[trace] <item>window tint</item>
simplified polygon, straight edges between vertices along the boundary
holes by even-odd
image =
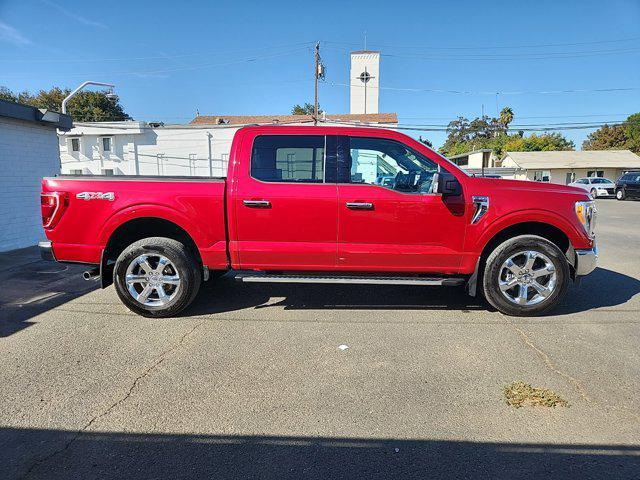
[[[342,183],[359,183],[375,185],[407,193],[430,193],[433,178],[438,169],[438,165],[423,155],[396,141],[378,138],[358,137],[349,138],[349,149],[344,151],[345,161],[338,164],[338,181]]]
[[[607,184],[612,183],[610,180],[603,178],[593,178],[591,181],[592,184]]]
[[[588,184],[589,182],[589,180],[587,179],[581,179],[576,182],[576,183],[581,184]]]
[[[267,135],[257,137],[254,141],[251,159],[251,176],[256,179],[269,182],[296,182],[319,183],[323,182],[324,170],[324,154],[325,140],[324,136],[278,135]]]

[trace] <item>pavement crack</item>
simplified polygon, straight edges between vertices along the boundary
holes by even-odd
[[[63,446],[44,457],[33,462],[24,475],[19,478],[22,480],[27,479],[36,468],[41,465],[46,463],[53,458],[69,449],[73,443],[80,439],[91,426],[99,420],[109,415],[115,409],[129,398],[141,381],[147,377],[159,366],[164,362],[166,358],[182,346],[186,339],[205,322],[204,321],[197,324],[192,328],[181,336],[180,339],[169,348],[161,353],[150,366],[135,378],[124,395],[119,398],[100,413],[94,416],[67,441]]]
[[[534,344],[525,331],[520,328],[512,321],[507,319],[507,323],[518,333],[525,345],[535,352],[542,360],[545,365],[553,372],[565,379],[569,384],[573,386],[585,402],[589,403],[597,403],[591,399],[582,383],[576,378],[561,370],[546,352]]]

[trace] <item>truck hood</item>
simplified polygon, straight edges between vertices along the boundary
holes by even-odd
[[[473,185],[479,188],[485,188],[493,190],[514,191],[521,191],[557,194],[569,194],[584,197],[585,201],[588,197],[586,191],[580,188],[563,185],[525,180],[518,180],[496,179],[476,177],[469,178],[473,183]]]

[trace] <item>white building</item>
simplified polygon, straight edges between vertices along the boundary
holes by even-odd
[[[34,245],[43,238],[43,233],[40,206],[41,177],[54,175],[60,172],[60,158],[56,129],[70,129],[72,120],[69,116],[7,101],[0,100],[0,165],[3,171],[0,180],[0,252]]]
[[[363,50],[351,52],[350,81],[350,113],[355,114],[365,114],[378,113],[379,109],[380,53],[376,51]]]
[[[579,178],[598,176],[607,178],[615,182],[625,171],[640,169],[640,157],[629,150],[594,150],[592,151],[552,151],[530,152],[507,152],[502,160],[501,165],[503,169],[517,169],[514,175],[515,179],[529,180],[563,184],[568,184]]]
[[[166,125],[136,121],[114,122],[76,122],[71,130],[59,135],[59,142],[62,173],[80,175],[156,175],[179,176],[225,176],[232,139],[236,131],[243,126],[255,124],[274,124],[289,125],[312,124],[312,117],[304,115],[258,116],[198,116],[188,125]],[[397,114],[371,114],[363,115],[343,114],[339,115],[325,115],[325,119],[332,122],[360,122],[370,124],[397,125]]]

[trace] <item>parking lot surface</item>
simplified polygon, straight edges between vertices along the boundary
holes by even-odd
[[[0,478],[445,478],[639,478],[640,468],[640,203],[598,200],[600,267],[571,290],[554,314],[540,318],[508,318],[492,310],[457,289],[393,286],[362,286],[237,284],[230,278],[205,284],[194,304],[178,319],[146,319],[130,313],[118,300],[112,286],[104,291],[78,277],[82,267],[42,263],[28,250],[0,258]],[[517,380],[553,390],[569,402],[569,407],[510,407],[505,403],[502,387]]]

